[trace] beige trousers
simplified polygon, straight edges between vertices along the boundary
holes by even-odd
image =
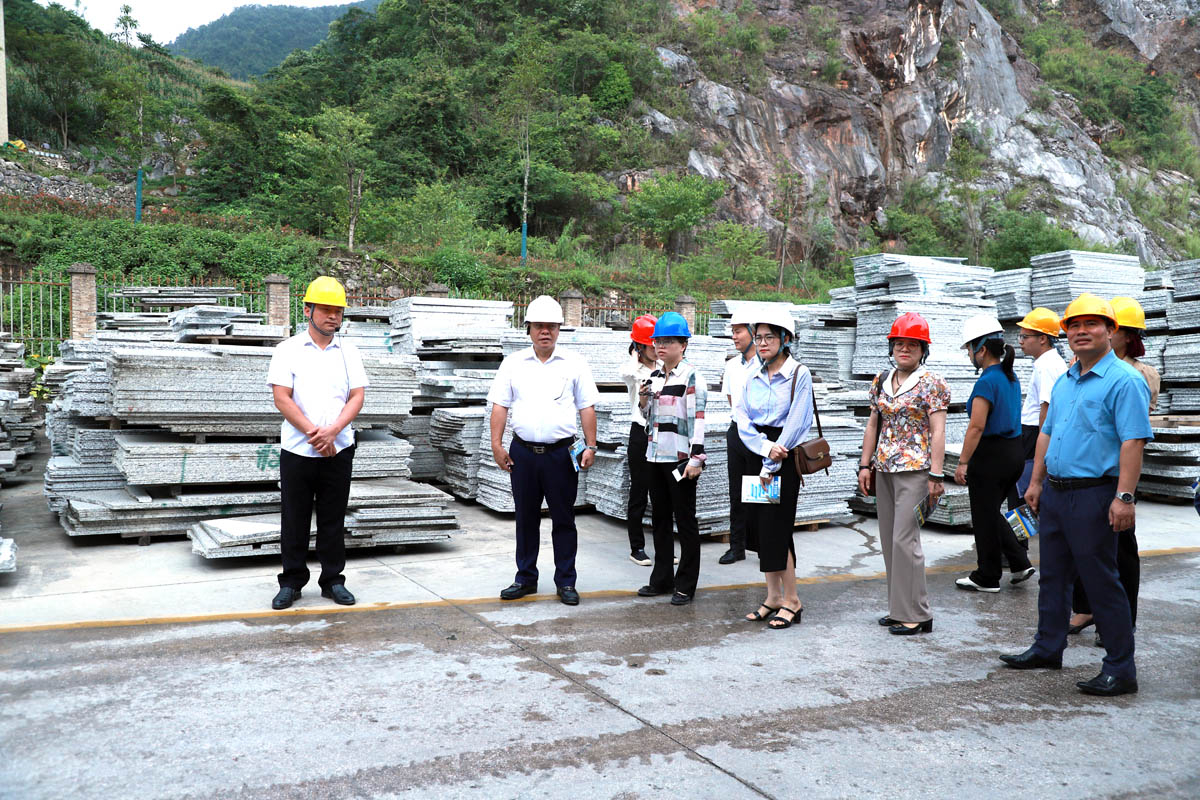
[[[888,588],[889,616],[898,622],[919,623],[933,618],[928,601],[924,556],[914,510],[927,494],[928,470],[894,473],[876,472],[878,518],[881,550],[884,556]]]

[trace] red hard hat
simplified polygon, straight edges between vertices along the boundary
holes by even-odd
[[[908,338],[931,344],[930,329],[927,321],[920,315],[914,312],[907,312],[899,317],[893,324],[887,338],[890,340],[898,338]]]
[[[652,336],[657,320],[655,316],[647,314],[639,317],[633,323],[631,334],[631,339],[639,344],[648,345],[652,345]]]

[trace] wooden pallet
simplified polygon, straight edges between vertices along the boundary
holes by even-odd
[[[1150,417],[1151,427],[1200,427],[1200,415],[1159,415]]]

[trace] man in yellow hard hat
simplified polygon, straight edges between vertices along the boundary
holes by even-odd
[[[350,489],[355,442],[352,422],[362,408],[368,380],[357,347],[337,337],[347,302],[344,288],[334,277],[320,276],[310,283],[303,299],[307,329],[275,346],[266,381],[272,388],[275,406],[282,413],[280,471],[281,499],[281,557],[283,570],[278,577],[279,589],[271,605],[275,610],[291,607],[310,577],[307,562],[311,521],[315,508],[317,522],[316,549],[321,566],[320,584],[322,596],[344,606],[356,603],[354,596],[345,588],[345,555],[344,520]]]
[[[1047,414],[1038,438],[1033,477],[1024,499],[1039,516],[1041,563],[1038,626],[1033,645],[1021,654],[1000,656],[1007,665],[1016,669],[1060,669],[1067,640],[1072,585],[1077,574],[1086,589],[1106,651],[1101,672],[1093,679],[1076,684],[1086,694],[1109,696],[1138,692],[1130,605],[1119,580],[1117,564],[1117,534],[1135,524],[1134,492],[1140,474],[1144,444],[1153,438],[1149,420],[1149,389],[1140,375],[1111,351],[1110,338],[1118,323],[1110,302],[1086,293],[1068,305],[1061,324],[1077,360],[1055,384]]]
[[[1018,498],[1022,497],[1029,484],[1032,473],[1037,437],[1048,410],[1051,392],[1055,382],[1067,369],[1067,365],[1057,350],[1055,343],[1061,331],[1059,316],[1049,308],[1039,307],[1031,310],[1017,325],[1022,329],[1018,336],[1019,344],[1024,354],[1034,359],[1033,371],[1021,412],[1021,438],[1026,460],[1024,471],[1016,486]]]

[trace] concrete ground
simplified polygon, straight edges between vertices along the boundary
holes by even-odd
[[[724,544],[705,543],[698,600],[683,609],[632,596],[650,572],[629,562],[623,526],[596,514],[580,515],[579,607],[554,601],[549,547],[543,552],[543,594],[512,604],[493,599],[512,578],[512,520],[471,505],[462,507],[463,534],[449,545],[351,555],[346,575],[361,604],[343,609],[321,599],[313,583],[293,610],[269,611],[278,566],[273,558],[209,562],[192,555],[187,541],[72,540],[64,535],[40,497],[40,480],[32,476],[3,490],[3,533],[19,541],[19,571],[0,577],[0,797],[110,796],[133,791],[144,797],[660,797],[941,797],[960,792],[983,798],[1032,793],[1045,798],[1200,797],[1200,669],[1195,622],[1200,601],[1198,521],[1190,507],[1141,504],[1138,534],[1144,557],[1138,640],[1141,694],[1110,700],[1081,696],[1073,684],[1097,673],[1101,656],[1089,632],[1074,638],[1061,672],[1020,673],[1003,668],[995,656],[1027,647],[1036,615],[1035,582],[987,596],[955,591],[952,580],[974,563],[970,536],[930,530],[924,536],[935,617],[933,635],[894,638],[873,622],[887,607],[874,520],[853,519],[796,536],[805,612],[802,625],[776,632],[739,620],[763,595],[755,562],[717,566]]]

